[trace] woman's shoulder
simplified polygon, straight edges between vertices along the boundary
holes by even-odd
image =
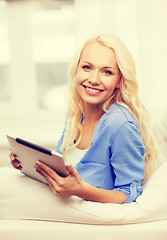
[[[125,123],[126,122],[132,123],[136,125],[137,123],[133,116],[129,111],[128,109],[127,109],[123,106],[119,104],[114,104],[108,109],[106,113],[104,113],[102,121],[105,125],[109,125],[114,124],[116,127],[117,125],[119,126]]]
[[[124,107],[118,104],[114,104],[106,113],[105,112],[95,129],[94,136],[94,140],[97,139],[103,139],[104,136],[106,140],[107,139],[110,139],[117,135],[118,136],[120,136],[120,138],[125,135],[132,133],[136,136],[141,136],[141,132],[139,127],[136,121],[130,112]]]
[[[131,113],[124,107],[118,104],[114,104],[107,112],[106,111],[100,120],[97,126],[96,126],[93,138],[93,142],[94,142],[99,139],[101,141],[105,139],[105,142],[109,141],[111,142],[115,136],[119,137],[120,139],[131,133],[136,136],[141,136],[141,132],[139,127],[137,123]]]
[[[105,112],[97,125],[95,130],[96,130],[94,135],[97,136],[103,134],[106,136],[106,135],[110,135],[110,136],[119,131],[122,129],[135,129],[139,134],[140,132],[140,130],[138,125],[136,121],[130,112],[124,107],[118,104],[116,104],[111,107],[110,107],[107,112]]]

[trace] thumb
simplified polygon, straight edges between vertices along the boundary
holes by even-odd
[[[74,176],[78,177],[78,171],[70,164],[71,165],[66,165],[66,169],[70,172],[68,173]]]

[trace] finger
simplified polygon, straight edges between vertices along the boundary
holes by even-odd
[[[79,177],[78,171],[70,164],[71,165],[66,165],[66,169],[68,170],[70,174],[76,177]]]
[[[15,169],[20,170],[22,170],[22,166],[20,165]]]
[[[63,178],[61,177],[51,168],[45,164],[40,161],[39,161],[36,163],[37,165],[38,166],[46,172],[54,181],[59,182],[61,182],[59,181]]]
[[[41,176],[45,178],[45,177],[42,173],[41,171],[36,168],[35,171],[41,175]]]
[[[11,163],[12,163],[17,167],[19,164],[20,166],[20,160],[19,162],[16,158],[16,155],[13,154],[13,152],[10,156]]]
[[[16,155],[13,153],[11,147],[10,149],[11,153],[10,151],[9,155],[11,162],[11,163],[13,167],[19,170],[22,170],[22,167],[20,163],[16,158]]]
[[[9,156],[11,160],[11,161],[15,160],[16,156],[12,153],[14,152],[10,152]]]
[[[39,166],[40,165],[36,163],[34,166],[34,167],[39,174],[41,174],[41,177],[42,175],[45,179],[49,180],[52,179],[53,180],[50,176],[44,169]]]
[[[58,185],[48,173],[44,170],[37,164],[34,165],[34,166],[36,170],[41,176],[45,178],[50,187],[55,194],[58,195],[58,194],[60,190],[59,186]]]
[[[53,182],[52,183],[53,179],[50,180],[52,181],[50,181],[46,180],[50,188],[51,188],[55,195],[60,195],[60,191],[58,189],[57,191],[58,187],[58,185],[56,188],[56,184],[57,183]]]
[[[16,166],[20,165],[20,162],[16,159],[15,159],[11,162]]]
[[[16,159],[13,161],[11,161],[12,166],[17,169],[20,170],[22,170],[22,166],[21,166],[19,161]]]

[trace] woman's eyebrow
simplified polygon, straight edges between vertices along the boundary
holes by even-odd
[[[81,61],[82,62],[90,65],[94,65],[93,64],[87,61]]]
[[[109,66],[104,66],[103,69],[105,69],[110,68],[115,69],[115,67]],[[87,61],[81,61],[83,62],[92,66],[93,66],[93,64]]]
[[[115,69],[115,67],[110,66],[106,66],[102,68],[105,68],[103,69],[110,68]]]

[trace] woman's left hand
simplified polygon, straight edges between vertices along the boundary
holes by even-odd
[[[74,195],[80,197],[82,197],[82,192],[84,188],[84,182],[81,178],[77,170],[72,167],[72,165],[68,165],[66,166],[67,170],[69,173],[67,177],[62,177],[59,175],[52,169],[45,164],[39,161],[34,166],[36,170],[39,174],[45,178],[48,183],[50,187],[56,195]]]

